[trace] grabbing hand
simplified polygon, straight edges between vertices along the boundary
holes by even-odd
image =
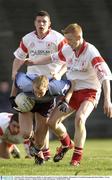
[[[34,65],[34,61],[29,59],[30,58],[26,58],[24,64],[27,65]]]
[[[60,80],[61,78],[61,77],[60,73],[55,73],[51,72],[50,74],[52,75],[53,79]]]
[[[57,103],[57,105],[58,109],[62,112],[68,112],[69,108],[69,106],[67,102],[65,101],[59,100]]]
[[[17,104],[15,102],[15,96],[10,96],[9,101],[11,105],[12,108],[18,112],[21,112],[17,106]]]
[[[14,107],[18,107],[17,106],[15,102],[15,96],[11,96],[9,97],[9,101],[10,103],[12,108]]]

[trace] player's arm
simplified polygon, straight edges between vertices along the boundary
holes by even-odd
[[[74,90],[75,84],[75,80],[72,80],[71,82],[71,86],[65,97],[65,100],[68,104],[72,96]]]
[[[15,102],[15,98],[17,94],[18,90],[15,85],[15,81],[14,80],[12,84],[11,93],[9,99],[10,103],[12,108],[17,107],[16,103]]]
[[[12,80],[14,80],[16,75],[18,71],[24,63],[25,61],[24,60],[20,60],[16,58],[15,58],[13,62],[12,69]]]
[[[92,60],[92,64],[98,78],[100,82],[103,87],[104,97],[104,113],[108,115],[107,116],[111,118],[112,116],[112,110],[111,95],[110,84],[110,80],[112,80],[112,74],[107,64],[102,57],[98,56],[100,57],[96,57]]]
[[[12,85],[11,92],[10,96],[14,96],[15,97],[17,95],[18,91],[18,89],[15,85],[15,81],[13,81]]]
[[[71,58],[71,53],[72,55],[71,48],[69,46],[65,46],[67,47],[64,47],[59,51],[47,56],[38,58],[37,60],[32,60],[28,58],[26,59],[25,64],[28,65],[45,65],[50,63],[54,63],[62,61],[66,62],[65,61],[70,58]]]
[[[104,80],[102,84],[103,84],[103,88],[104,98],[104,113],[107,114],[108,117],[111,118],[112,118],[112,109],[111,96],[110,83],[110,81],[108,80]]]
[[[62,76],[66,73],[67,69],[67,68],[66,64],[63,64],[61,68],[57,73],[53,73],[51,72],[52,75],[54,79],[59,80],[60,80]]]
[[[25,59],[25,64],[28,65],[43,65],[48,64],[52,62],[50,54],[49,56],[41,57],[36,60],[35,61],[28,58]]]
[[[71,81],[71,87],[70,88],[65,96],[66,97],[62,100],[60,100],[57,102],[57,106],[60,111],[65,112],[69,111],[69,102],[72,96],[74,90],[75,84],[75,80]]]
[[[65,62],[66,60],[71,58],[72,51],[71,50],[70,46],[65,46],[60,50],[59,51],[47,56],[38,58],[37,60],[32,60],[28,58],[27,58],[25,62],[27,66],[28,65],[43,65],[48,64],[53,62],[54,63],[58,62],[63,61]]]

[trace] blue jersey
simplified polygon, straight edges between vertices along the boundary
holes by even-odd
[[[45,95],[44,97],[38,99],[41,100],[47,100],[53,98],[57,96],[65,96],[68,91],[69,90],[71,86],[71,82],[68,80],[61,80],[49,79],[49,83],[48,90]],[[21,91],[26,93],[33,97],[34,97],[32,84],[34,79],[39,75],[35,74],[31,74],[27,75],[25,73],[21,72],[19,72],[16,77],[15,83],[17,88]]]

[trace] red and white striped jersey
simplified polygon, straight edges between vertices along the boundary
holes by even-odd
[[[11,118],[11,116],[14,114],[10,113],[2,112],[4,113],[0,113],[0,142],[2,142],[2,140],[7,142],[10,143],[18,144],[23,142],[23,140],[22,136],[18,135],[20,134],[16,135],[12,135],[9,129],[9,125]]]
[[[62,48],[66,43],[66,41],[63,35],[53,30],[50,30],[48,34],[42,39],[39,39],[37,36],[35,31],[31,32],[23,37],[19,47],[14,53],[15,57],[20,60],[25,60],[28,54],[28,57],[32,60],[36,60],[40,57],[48,55],[50,55],[50,54],[61,50]],[[28,66],[27,71],[28,74],[35,73],[39,75],[45,75],[49,77],[51,77],[51,72],[53,72],[55,73],[59,71],[62,66],[62,64],[65,62],[55,62],[57,63],[52,63],[45,65],[40,65]]]
[[[108,79],[112,80],[112,75],[110,70],[108,66],[104,60],[101,56],[98,50],[93,45],[89,43],[84,41],[84,42],[81,48],[77,54],[71,47],[67,45],[59,52],[55,53],[51,55],[52,61],[55,62],[60,60],[62,61],[66,61],[68,69],[67,74],[67,79],[72,80],[76,80],[75,90],[88,89],[93,89],[98,91],[98,89],[100,93],[101,89],[101,84],[104,79]]]

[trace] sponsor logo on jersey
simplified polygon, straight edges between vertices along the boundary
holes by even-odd
[[[49,55],[50,53],[50,51],[48,50],[31,50],[30,53],[31,56],[46,55]]]

